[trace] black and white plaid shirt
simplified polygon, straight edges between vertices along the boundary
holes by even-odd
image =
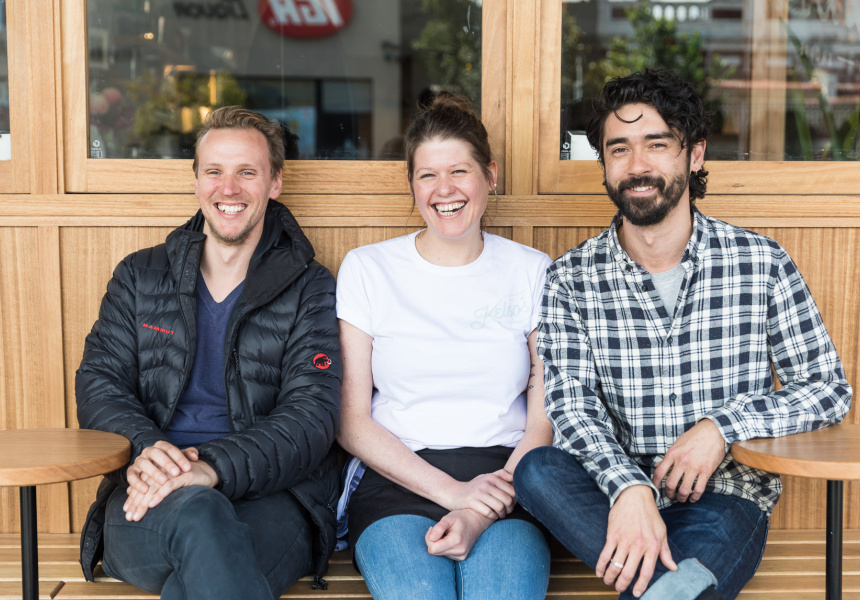
[[[554,445],[576,456],[612,502],[629,485],[650,484],[655,466],[675,440],[704,417],[716,423],[727,443],[759,437],[773,437],[815,429],[841,420],[849,409],[852,392],[839,359],[804,280],[784,249],[771,239],[707,217],[694,208],[694,232],[681,261],[685,274],[672,316],[666,310],[648,272],[631,260],[618,243],[615,225],[562,256],[549,268],[538,332],[538,349],[545,363],[546,410],[554,429]],[[744,497],[770,513],[782,490],[779,477],[744,466],[727,456],[707,484],[707,491]],[[663,493],[654,489],[660,509],[672,503]],[[770,360],[783,387],[775,392]]]

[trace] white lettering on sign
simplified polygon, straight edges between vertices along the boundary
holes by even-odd
[[[275,18],[279,24],[286,25],[290,24],[316,26],[331,24],[337,27],[343,26],[344,22],[340,12],[333,0],[268,0]]]

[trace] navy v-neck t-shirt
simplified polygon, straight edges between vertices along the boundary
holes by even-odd
[[[177,407],[166,433],[173,443],[180,448],[196,447],[205,442],[231,434],[231,429],[226,399],[225,370],[225,341],[228,322],[234,306],[243,289],[244,282],[239,284],[221,303],[215,302],[207,287],[202,274],[198,274],[197,289],[197,334],[196,353],[190,379]]]

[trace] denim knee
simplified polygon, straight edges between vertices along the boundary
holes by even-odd
[[[578,462],[574,457],[560,449],[550,446],[542,446],[534,449],[527,453],[519,462],[513,475],[513,483],[518,500],[528,511],[530,502],[535,501],[539,502],[541,498],[553,495],[554,483],[559,482],[561,475],[565,472],[564,479],[570,479],[566,472],[572,469],[582,469]]]

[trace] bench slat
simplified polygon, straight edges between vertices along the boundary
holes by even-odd
[[[756,575],[739,596],[739,600],[824,600],[825,534],[822,530],[771,531],[763,561]],[[99,566],[96,583],[85,583],[78,562],[78,534],[39,534],[41,598],[63,600],[153,600],[157,597],[105,576]],[[592,571],[562,548],[554,547],[548,599],[593,600],[616,599],[617,594],[595,577]],[[333,555],[326,579],[329,584],[328,591],[312,590],[311,585],[312,578],[303,578],[282,596],[282,600],[325,599],[371,599],[362,578],[352,567],[350,551]],[[0,538],[0,600],[21,598],[19,536],[4,533]],[[844,534],[843,583],[843,599],[860,600],[860,530],[846,530]]]

